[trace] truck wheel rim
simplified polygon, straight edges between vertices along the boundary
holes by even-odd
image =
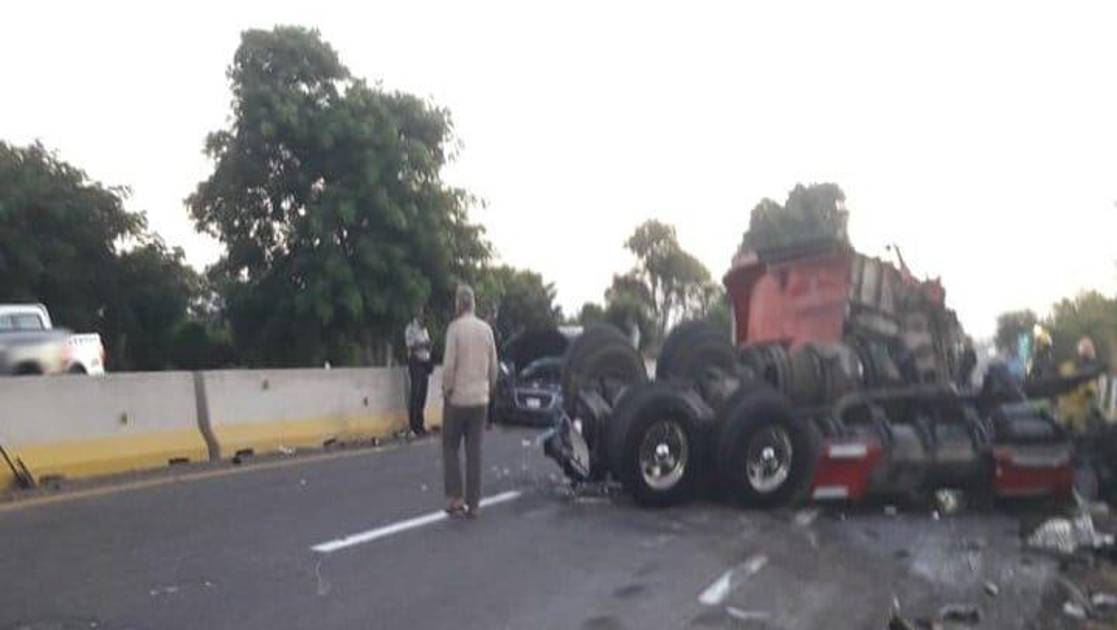
[[[786,481],[790,474],[793,451],[790,437],[784,428],[770,425],[754,436],[749,445],[746,461],[747,476],[750,484],[756,492],[767,493],[775,491]]]
[[[676,422],[663,420],[653,424],[645,434],[639,450],[639,465],[645,484],[656,490],[669,490],[681,480],[685,472],[689,456],[689,444],[685,433]]]

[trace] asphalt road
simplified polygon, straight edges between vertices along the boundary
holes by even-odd
[[[1022,552],[1016,518],[997,514],[965,515],[937,520],[922,512],[887,516],[878,507],[847,514],[834,510],[756,512],[709,501],[667,510],[642,510],[622,497],[572,496],[526,431],[497,431],[486,434],[485,496],[517,491],[473,521],[437,521],[322,554],[311,547],[434,513],[442,506],[439,452],[435,439],[311,460],[294,458],[275,465],[242,467],[232,472],[43,504],[31,502],[0,509],[0,629],[353,628],[574,628],[884,628],[897,601],[908,618],[935,617],[945,603],[973,604],[981,608],[983,628],[1050,628],[1062,623],[1047,614],[1062,606],[1054,560]],[[985,593],[986,581],[998,585],[996,598]]]

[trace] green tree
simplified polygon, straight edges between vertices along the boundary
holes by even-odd
[[[159,369],[169,365],[168,350],[176,328],[183,322],[195,287],[196,275],[184,264],[181,250],[171,250],[148,231],[144,215],[127,211],[122,204],[128,193],[125,188],[103,186],[37,143],[27,147],[16,147],[0,142],[0,302],[43,302],[58,324],[81,332],[94,331],[102,334],[112,370]]]
[[[1111,360],[1113,350],[1117,341],[1117,300],[1111,299],[1095,291],[1090,291],[1078,295],[1073,299],[1064,299],[1053,306],[1051,316],[1044,322],[1051,334],[1057,361],[1072,359],[1076,354],[1078,341],[1084,337],[1088,337],[1093,341],[1099,358],[1104,361]]]
[[[605,319],[605,312],[602,306],[593,302],[585,302],[579,311],[575,321],[579,325],[584,326],[588,326],[602,323]]]
[[[1035,313],[1030,310],[1021,310],[1003,313],[997,317],[996,333],[994,339],[994,344],[998,351],[1007,352],[1014,350],[1017,346],[1019,336],[1026,333],[1030,335],[1038,319]]]
[[[210,273],[224,299],[236,348],[248,363],[290,365],[331,363],[343,365],[375,362],[379,349],[395,338],[421,304],[430,305],[435,325],[448,320],[455,282],[476,279],[490,252],[481,229],[467,220],[468,193],[444,183],[440,177],[454,143],[449,112],[413,96],[381,89],[354,78],[317,31],[296,27],[278,27],[270,31],[246,30],[228,72],[233,94],[231,126],[207,136],[205,152],[215,163],[214,171],[187,200],[198,228],[221,239],[228,252]]]
[[[158,237],[151,237],[142,245],[122,254],[120,258],[120,290],[112,305],[108,308],[105,326],[115,341],[106,349],[117,362],[136,370],[159,370],[184,366],[175,365],[174,348],[177,331],[186,321],[190,302],[199,290],[199,278],[192,268],[186,265],[181,248],[168,249]]]
[[[506,339],[522,331],[555,327],[562,321],[561,309],[554,304],[556,294],[553,284],[545,282],[541,275],[532,271],[516,269],[506,265],[485,269],[476,289],[479,314],[492,322],[500,339]]]
[[[635,330],[639,338],[638,350],[647,350],[657,343],[660,338],[654,303],[652,299],[650,289],[635,271],[622,275],[614,275],[612,283],[605,293],[605,307],[602,317],[603,321],[612,325],[625,332],[626,335],[632,335]]]
[[[804,185],[798,184],[789,192],[786,202],[782,205],[768,197],[763,199],[751,210],[749,227],[742,237],[741,250],[752,251],[789,245],[800,242],[828,239],[848,242],[847,228],[848,212],[844,207],[845,195],[838,185],[831,183]]]
[[[696,299],[710,282],[710,274],[703,264],[679,246],[675,227],[650,219],[638,227],[624,245],[637,257],[637,264],[634,270],[620,279],[624,282],[642,284],[656,318],[656,336],[661,339],[672,323],[692,313],[696,303]]]
[[[126,211],[122,205],[127,189],[106,187],[89,179],[83,171],[63,161],[37,143],[27,147],[16,147],[0,142],[0,301],[28,301],[45,303],[58,323],[75,329],[103,331],[104,316],[112,297],[119,294],[120,244],[143,237],[145,226],[144,216]]]

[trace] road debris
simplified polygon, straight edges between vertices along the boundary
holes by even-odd
[[[701,592],[698,599],[701,604],[708,606],[716,606],[721,604],[727,597],[731,589],[731,582],[733,574],[733,570],[731,569],[722,574],[718,579]]]
[[[295,455],[296,451],[295,449],[284,445],[280,445],[276,448],[279,454],[285,456],[290,456]]]
[[[984,589],[987,594],[992,597],[998,596],[1000,591],[999,586],[995,583],[991,581],[986,581],[984,584]]]
[[[152,597],[158,597],[164,595],[173,595],[179,591],[179,587],[175,585],[169,585],[167,586],[159,587],[149,590],[149,595]]]
[[[1084,620],[1088,617],[1087,612],[1083,606],[1076,602],[1067,601],[1064,605],[1063,610],[1064,614],[1075,619]]]
[[[1028,545],[1034,548],[1055,551],[1069,555],[1081,548],[1098,549],[1114,546],[1114,539],[1112,535],[1099,533],[1095,528],[1093,520],[1089,513],[1083,513],[1072,519],[1061,517],[1049,519],[1033,532],[1027,541]]]
[[[887,630],[917,630],[917,627],[905,618],[901,616],[899,612],[893,612],[891,617],[888,623]]]
[[[808,527],[816,520],[820,513],[818,508],[800,510],[800,511],[795,514],[793,521],[796,526],[803,527]]]
[[[884,508],[884,514],[888,516],[893,517],[897,516],[898,512],[896,506],[890,505],[886,505]]]
[[[730,606],[726,608],[727,614],[732,618],[743,621],[766,621],[771,619],[771,614],[765,611],[742,610],[735,607]]]
[[[1117,595],[1101,592],[1093,594],[1090,599],[1091,604],[1099,613],[1108,614],[1117,611]]]
[[[707,606],[718,606],[725,600],[733,588],[735,579],[739,577],[741,581],[746,580],[759,572],[768,562],[767,556],[758,554],[751,557],[738,567],[727,571],[700,593],[699,598],[700,603]]]
[[[981,612],[979,608],[975,606],[967,604],[947,604],[940,609],[939,613],[939,617],[942,621],[967,625],[978,625],[981,620]]]
[[[964,493],[956,489],[939,489],[934,494],[934,501],[937,508],[937,513],[946,516],[955,514],[963,509],[964,503]]]

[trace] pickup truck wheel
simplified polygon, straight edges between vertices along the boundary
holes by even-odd
[[[29,363],[18,365],[13,372],[13,375],[18,376],[23,376],[42,375],[43,371],[37,364]]]
[[[742,396],[727,410],[718,441],[717,465],[720,476],[734,498],[752,506],[767,507],[796,503],[804,498],[812,478],[820,447],[820,440],[815,429],[808,423],[795,418],[786,400],[776,392],[763,389],[750,392]]]
[[[67,373],[72,374],[79,375],[83,375],[87,374],[86,369],[80,364],[74,364],[68,368]]]
[[[677,504],[691,498],[699,473],[701,442],[696,419],[676,388],[660,382],[654,382],[632,388],[622,396],[607,427],[610,467],[612,473],[640,505],[659,507]]]

